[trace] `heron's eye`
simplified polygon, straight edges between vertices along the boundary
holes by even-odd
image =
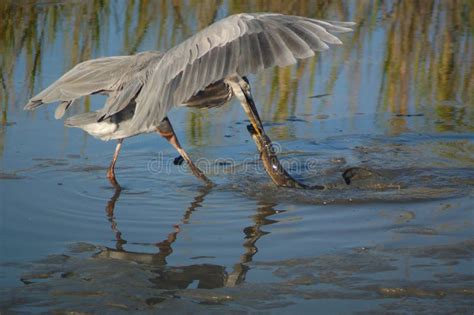
[[[240,83],[242,88],[246,90],[247,91],[251,90],[250,89],[250,86],[247,80],[242,80],[244,81]]]

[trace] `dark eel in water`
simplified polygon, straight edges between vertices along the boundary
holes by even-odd
[[[278,159],[270,138],[264,133],[261,135],[259,135],[250,123],[247,128],[257,146],[264,167],[266,171],[274,183],[279,186],[283,187],[305,189],[316,189],[321,190],[326,187],[318,185],[310,186],[302,183],[293,178],[283,167]]]

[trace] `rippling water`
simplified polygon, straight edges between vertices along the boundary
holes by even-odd
[[[324,313],[379,312],[471,313],[474,308],[474,256],[473,201],[474,173],[473,4],[469,1],[297,1],[264,1],[244,3],[237,1],[47,1],[1,2],[0,60],[2,117],[0,128],[0,312],[123,312],[133,310],[145,312],[251,312],[255,311],[312,313],[316,308]],[[355,32],[340,36],[345,44],[291,67],[270,69],[250,78],[257,104],[269,136],[277,143],[284,166],[305,183],[327,185],[327,191],[307,191],[276,188],[264,172],[246,128],[247,120],[237,102],[212,110],[176,109],[169,114],[183,146],[218,185],[207,189],[183,167],[171,163],[178,154],[157,134],[126,139],[116,170],[122,191],[112,188],[104,175],[116,144],[100,142],[53,119],[53,106],[32,113],[21,111],[28,98],[44,88],[79,61],[100,56],[128,54],[151,49],[165,50],[221,17],[240,12],[273,11],[327,19],[356,21]],[[95,96],[74,107],[74,114],[99,107],[105,99]],[[349,186],[341,175],[349,169],[351,177]]]

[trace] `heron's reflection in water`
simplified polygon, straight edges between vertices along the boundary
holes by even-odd
[[[270,232],[262,231],[261,227],[279,222],[268,218],[274,214],[284,212],[273,209],[276,204],[271,204],[260,202],[255,214],[252,218],[254,224],[242,229],[245,235],[243,245],[245,251],[234,265],[230,272],[226,271],[226,266],[211,264],[197,264],[175,267],[167,265],[166,258],[173,253],[172,245],[177,239],[183,225],[189,224],[193,212],[203,204],[207,195],[212,191],[212,187],[202,187],[182,216],[180,223],[174,225],[172,230],[163,241],[156,243],[157,253],[146,253],[127,251],[123,246],[128,242],[123,238],[114,215],[115,205],[121,194],[121,187],[116,184],[114,194],[108,202],[106,208],[106,213],[116,240],[115,249],[106,247],[95,256],[102,259],[115,259],[135,262],[151,266],[151,271],[157,275],[150,280],[154,287],[160,289],[186,289],[192,284],[198,284],[194,287],[208,289],[223,287],[232,287],[244,281],[249,268],[246,264],[252,261],[253,257],[258,251],[255,243],[262,237]]]

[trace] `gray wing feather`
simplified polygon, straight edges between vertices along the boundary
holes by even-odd
[[[144,86],[136,101],[137,106],[132,123],[133,128],[147,127],[158,124],[166,115],[171,108],[182,104],[207,86],[217,81],[236,74],[243,76],[275,65],[282,66],[293,64],[299,59],[307,58],[313,56],[315,51],[321,51],[329,48],[328,44],[341,44],[340,40],[330,33],[339,33],[351,31],[349,27],[355,24],[350,22],[327,22],[303,17],[264,13],[258,14],[240,14],[230,16],[215,23],[204,29],[182,43],[170,49],[156,65],[152,71],[149,83]]]
[[[74,67],[47,88],[32,98],[24,108],[30,111],[43,104],[55,102],[59,101],[64,102],[71,102],[76,99],[83,96],[99,92],[111,90],[118,77],[122,75],[126,65],[130,62],[130,56],[119,56],[115,57],[109,57],[90,60],[80,63]]]
[[[65,112],[72,103],[74,101],[63,101],[58,106],[55,111],[55,119],[59,119],[63,117]]]
[[[132,60],[125,70],[124,73],[116,83],[115,83],[113,91],[109,96],[104,107],[100,111],[99,121],[105,119],[122,111],[130,104],[134,103],[135,100],[148,80],[150,74],[157,63],[161,60],[163,53],[158,51],[145,51],[132,56]]]
[[[139,80],[129,80],[124,86],[121,90],[114,91],[114,92],[109,94],[109,96],[106,101],[104,108],[100,110],[101,115],[99,119],[105,119],[121,111],[133,101],[136,97],[140,91],[142,87],[144,82]]]
[[[25,107],[28,110],[32,110],[43,104],[61,101],[55,112],[55,118],[59,119],[76,99],[88,95],[99,93],[103,93],[108,95],[105,105],[96,115],[98,120],[105,119],[121,111],[134,101],[137,96],[148,79],[150,72],[163,56],[163,52],[153,51],[148,51],[129,56],[118,56],[94,59],[83,62],[77,65],[50,86],[31,99]]]

